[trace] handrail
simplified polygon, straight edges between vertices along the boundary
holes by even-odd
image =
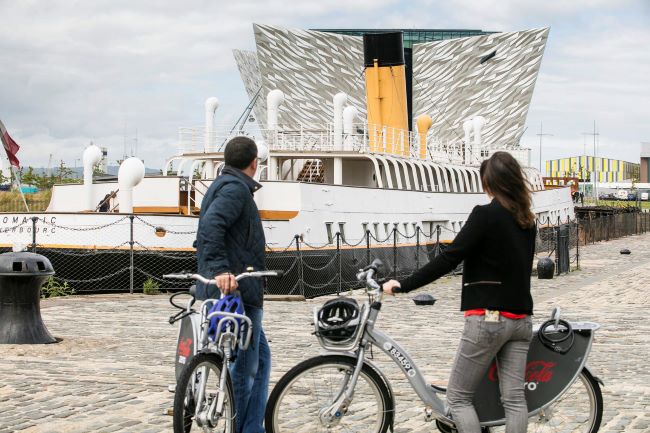
[[[119,188],[116,190],[111,192],[108,198],[104,198],[96,207],[94,210],[95,212],[99,212],[99,210],[103,204],[107,201],[109,202],[109,211],[107,212],[112,212],[117,206],[117,204],[114,205],[113,208],[110,208],[110,200],[117,197],[117,193],[119,192]]]

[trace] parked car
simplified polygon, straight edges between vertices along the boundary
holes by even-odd
[[[629,194],[627,190],[620,190],[616,192],[616,198],[620,200],[628,200],[629,198]]]

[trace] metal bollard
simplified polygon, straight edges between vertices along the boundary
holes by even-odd
[[[40,303],[41,287],[48,277],[54,274],[53,267],[47,258],[38,254],[27,252],[11,252],[0,254],[0,304],[0,344],[43,344],[56,342],[43,323],[40,311]]]

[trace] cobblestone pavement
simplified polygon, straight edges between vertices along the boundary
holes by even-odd
[[[171,417],[163,414],[172,404],[172,395],[165,389],[173,380],[173,353],[177,330],[166,322],[172,310],[166,296],[120,295],[98,295],[55,299],[43,301],[43,317],[52,334],[63,340],[57,344],[36,346],[0,345],[0,432],[171,432]],[[562,306],[565,317],[571,320],[587,320],[601,323],[589,361],[590,367],[606,382],[603,389],[605,409],[601,431],[650,432],[650,377],[649,362],[650,326],[648,322],[650,269],[650,238],[650,234],[609,241],[580,249],[582,270],[551,280],[532,280],[538,322],[544,319],[555,305]],[[460,277],[446,277],[422,290],[433,294],[439,299],[435,306],[417,307],[411,302],[412,294],[387,299],[377,324],[407,348],[423,372],[435,382],[445,384],[462,325],[462,315],[458,312]],[[304,302],[267,302],[264,320],[273,355],[273,383],[294,364],[320,352],[309,325],[312,308],[325,300],[321,298]],[[424,422],[423,408],[398,369],[381,353],[375,360],[391,381],[397,400],[396,433],[436,432],[432,424]],[[623,246],[632,249],[629,257],[618,253]]]

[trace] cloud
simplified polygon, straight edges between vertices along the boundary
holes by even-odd
[[[22,147],[19,157],[27,165],[46,165],[50,153],[72,165],[89,141],[108,147],[110,160],[118,159],[138,134],[139,153],[152,168],[161,165],[165,157],[176,152],[177,127],[202,124],[204,98],[214,95],[220,97],[219,123],[233,123],[248,102],[230,49],[254,49],[253,21],[297,28],[353,27],[400,28],[477,28],[506,31],[551,25],[551,35],[529,115],[529,128],[523,143],[535,143],[534,130],[541,120],[555,135],[549,142],[549,156],[574,151],[569,145],[581,147],[583,130],[589,128],[594,117],[599,121],[602,142],[625,143],[625,154],[632,159],[634,143],[649,139],[647,102],[650,98],[647,76],[650,69],[647,3],[640,1],[587,0],[530,2],[502,1],[381,0],[293,2],[288,6],[285,0],[216,2],[212,1],[164,2],[151,0],[96,0],[91,2],[41,1],[0,2],[0,14],[3,18],[0,39],[0,117]]]

